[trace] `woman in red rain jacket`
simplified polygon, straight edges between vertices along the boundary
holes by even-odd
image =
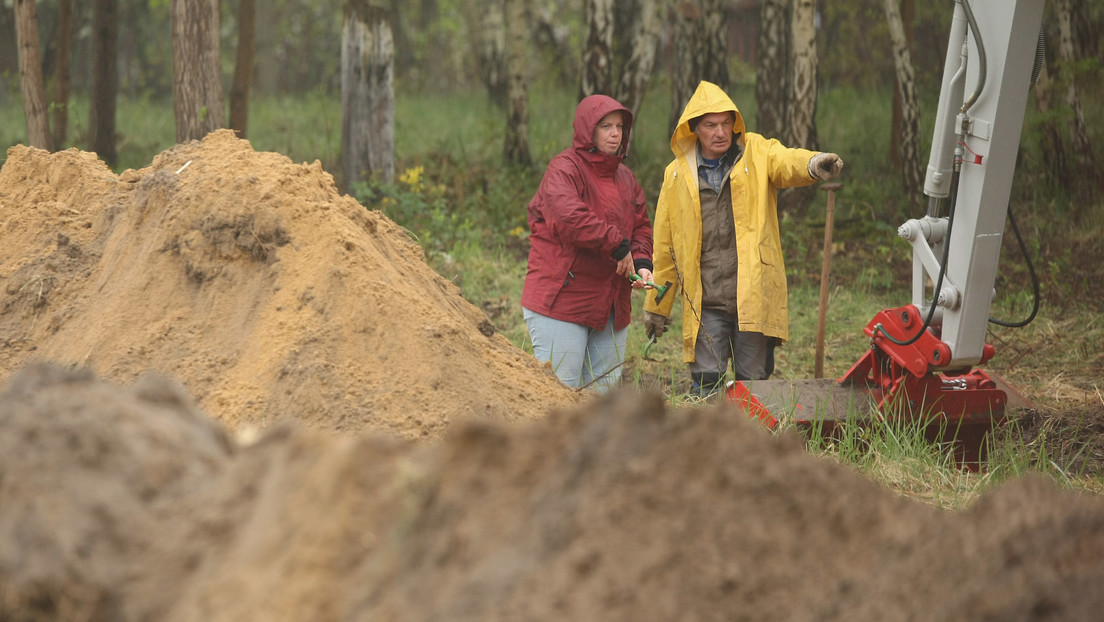
[[[548,166],[538,190],[528,207],[530,253],[521,302],[534,353],[540,361],[549,361],[558,377],[570,387],[592,387],[603,392],[619,383],[631,310],[631,290],[647,288],[652,276],[652,231],[642,188],[623,161],[632,123],[632,112],[607,95],[592,95],[582,100],[575,111],[573,146],[554,157]]]

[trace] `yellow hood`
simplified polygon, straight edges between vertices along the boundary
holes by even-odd
[[[685,107],[680,117],[671,139],[671,149],[675,156],[679,157],[695,148],[696,136],[690,129],[688,121],[706,114],[721,112],[732,112],[736,115],[733,127],[733,133],[738,136],[745,132],[745,123],[741,113],[729,96],[718,86],[710,82],[701,81]]]

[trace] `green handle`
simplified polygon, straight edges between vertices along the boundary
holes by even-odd
[[[652,287],[657,291],[656,302],[658,303],[665,295],[671,283],[669,282],[662,286],[658,285],[654,282],[645,280],[637,274],[632,274],[629,280],[638,281],[644,281],[645,284]]]

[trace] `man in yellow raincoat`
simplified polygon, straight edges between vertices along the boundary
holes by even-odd
[[[683,359],[689,364],[693,393],[707,397],[723,385],[730,360],[737,380],[766,379],[774,370],[774,346],[788,339],[787,285],[777,214],[778,190],[836,178],[844,165],[838,155],[785,146],[777,140],[746,131],[743,117],[729,96],[715,84],[702,81],[686,106],[670,141],[675,159],[666,167],[654,221],[653,280],[659,283],[670,281],[682,296],[669,292],[656,304],[656,291],[649,291],[644,306],[646,335],[657,338],[666,330],[675,299],[682,298]]]

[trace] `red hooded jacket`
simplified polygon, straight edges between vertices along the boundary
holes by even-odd
[[[546,316],[587,326],[599,330],[604,329],[612,310],[615,314],[615,329],[620,330],[629,324],[631,312],[631,288],[629,279],[617,274],[613,252],[628,238],[632,257],[650,263],[652,252],[652,232],[643,191],[632,172],[622,163],[632,124],[632,114],[614,99],[604,95],[592,95],[580,101],[575,114],[573,146],[553,158],[547,168],[539,188],[528,207],[530,252],[521,301],[523,307]],[[616,110],[623,113],[622,150],[613,157],[596,150],[593,142],[594,130],[603,117]]]

